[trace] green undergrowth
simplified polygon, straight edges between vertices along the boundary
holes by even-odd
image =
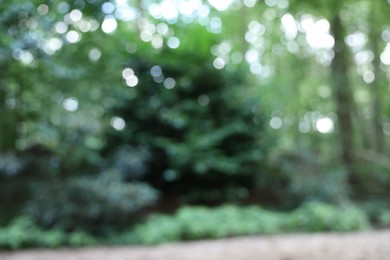
[[[228,205],[212,209],[203,207],[185,207],[179,210],[173,215],[153,215],[144,223],[139,225],[132,231],[129,237],[141,244],[155,244],[173,241],[205,239],[214,239],[235,236],[266,234],[276,234],[284,232],[310,232],[333,231],[338,232],[364,230],[369,227],[368,219],[365,213],[359,209],[353,206],[338,207],[326,204],[315,202],[311,202],[291,212],[285,213],[268,211],[257,206],[243,207]]]
[[[102,244],[144,244],[149,245],[177,241],[208,239],[215,239],[235,236],[254,235],[266,235],[290,232],[311,232],[334,231],[338,232],[364,230],[370,227],[366,213],[358,208],[353,206],[338,207],[331,205],[315,202],[310,202],[291,212],[276,212],[267,210],[257,206],[242,207],[233,205],[226,205],[215,208],[208,208],[201,206],[182,207],[174,215],[166,215],[156,214],[152,215],[143,222],[124,231],[105,238],[94,238],[83,232],[66,233],[60,230],[44,230],[35,225],[32,220],[26,217],[19,217],[6,227],[0,229],[0,249],[16,249],[30,247],[47,247],[51,248],[63,246],[80,246]]]
[[[62,246],[68,246],[75,247],[94,244],[96,241],[93,237],[81,231],[77,231],[70,233],[66,233],[61,230],[45,230],[40,228],[28,217],[23,216],[16,219],[6,227],[0,229],[0,248],[7,249],[14,249],[34,247],[45,247],[54,248]]]

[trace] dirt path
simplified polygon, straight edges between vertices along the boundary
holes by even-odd
[[[130,246],[126,247],[108,247],[50,250],[31,250],[15,252],[0,252],[0,260],[7,260],[107,260],[229,260],[254,260],[258,259],[271,260],[390,260],[390,230],[378,231],[359,233],[337,234],[333,233],[319,234],[295,234],[224,239],[224,240],[194,242],[186,243],[178,243],[149,247]]]

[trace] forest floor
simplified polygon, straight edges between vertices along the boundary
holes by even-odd
[[[244,237],[182,243],[174,243],[156,246],[135,246],[105,247],[51,250],[45,249],[10,252],[0,252],[0,260],[107,260],[221,260],[254,260],[258,259],[273,260],[390,260],[390,230],[357,233],[345,233],[289,234],[269,236]]]

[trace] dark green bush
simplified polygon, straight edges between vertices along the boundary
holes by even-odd
[[[330,163],[322,157],[310,150],[302,149],[291,151],[280,151],[271,156],[271,169],[270,174],[259,177],[264,179],[263,182],[264,186],[271,187],[271,195],[277,197],[276,203],[286,209],[296,208],[307,200],[317,200],[332,204],[339,204],[349,198],[350,188],[347,179],[347,172],[343,167]]]
[[[19,157],[14,153],[10,152],[4,154],[0,152],[0,177],[1,175],[8,176],[13,176],[21,172],[25,166],[25,160]]]
[[[381,201],[375,200],[371,200],[361,203],[361,208],[365,211],[368,216],[371,223],[376,226],[381,227],[390,227],[390,203],[386,201],[380,200]]]
[[[44,230],[35,225],[35,224],[29,217],[23,216],[15,219],[6,227],[0,229],[0,248],[5,249],[14,249],[30,247],[48,247],[52,248],[62,246],[80,246],[93,244],[96,242],[95,239],[83,232],[77,231],[68,234],[60,230]]]
[[[123,181],[118,177],[119,173],[115,171],[110,171],[96,177],[75,177],[65,180],[58,180],[47,182],[38,182],[34,187],[34,195],[31,200],[27,203],[26,209],[26,213],[34,219],[38,223],[43,226],[60,228],[66,230],[81,229],[91,232],[102,232],[102,227],[111,228],[127,222],[136,214],[145,207],[154,203],[157,199],[157,195],[156,191],[146,184],[134,182],[128,183]]]
[[[148,147],[150,155],[148,162],[149,168],[144,179],[163,193],[179,197],[186,202],[199,204],[215,202],[239,200],[245,197],[254,185],[254,181],[262,168],[268,147],[264,133],[265,124],[262,106],[258,100],[242,96],[243,89],[250,89],[241,73],[227,73],[214,69],[210,60],[187,55],[177,58],[175,65],[168,60],[151,63],[138,59],[131,60],[129,65],[139,78],[139,85],[135,88],[117,89],[116,100],[109,114],[117,115],[125,120],[126,128],[121,131],[112,130],[107,143],[107,150],[124,143],[137,147]],[[170,78],[175,80],[175,86],[171,89],[164,87],[164,83],[156,79],[151,72],[157,68],[161,73],[160,78]]]
[[[390,210],[388,209],[381,211],[379,217],[378,216],[379,221],[378,222],[379,226],[388,227],[390,227]]]
[[[387,202],[390,195],[390,162],[386,156],[382,157],[374,154],[374,158],[359,158],[360,160],[354,164],[355,172],[354,181],[352,187],[353,191],[352,198],[358,201],[365,201],[370,200],[383,201]],[[375,156],[379,156],[378,160]]]

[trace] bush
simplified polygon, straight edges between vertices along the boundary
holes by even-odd
[[[0,248],[5,249],[15,249],[29,247],[48,247],[52,248],[62,246],[80,246],[94,244],[96,240],[83,232],[76,231],[68,234],[60,230],[44,230],[37,227],[33,221],[28,217],[22,216],[15,219],[8,227],[0,228]]]
[[[227,205],[212,210],[200,207],[196,208],[184,208],[177,213],[177,219],[182,225],[183,239],[219,238],[240,235],[248,235],[257,233],[272,234],[279,231],[280,221],[280,216],[276,213],[263,210],[258,207],[241,208],[235,206]]]
[[[99,243],[122,244],[158,244],[173,241],[207,239],[213,239],[244,235],[273,234],[284,232],[292,232],[347,231],[362,230],[368,228],[367,217],[364,212],[352,206],[348,206],[340,208],[327,204],[316,202],[310,202],[291,212],[284,213],[265,210],[257,206],[243,207],[227,205],[216,208],[196,207],[185,207],[180,209],[173,215],[151,215],[146,222],[138,225],[120,234],[115,234],[106,240],[99,239]],[[94,244],[98,241],[83,232],[66,233],[60,230],[43,230],[36,226],[30,218],[24,216],[16,219],[7,227],[0,229],[0,248],[43,247],[78,246]]]
[[[380,220],[378,222],[379,226],[387,227],[390,227],[390,210],[389,209],[381,211],[378,219]]]
[[[157,200],[157,192],[149,186],[145,184],[133,182],[129,183],[121,181],[116,172],[107,172],[95,178],[89,177],[76,177],[62,181],[58,180],[45,183],[41,182],[37,183],[34,187],[34,195],[28,203],[26,207],[26,213],[30,216],[38,223],[43,226],[60,228],[65,230],[82,229],[91,232],[102,232],[102,227],[111,228],[129,221],[143,208],[152,204]]]
[[[164,242],[181,240],[182,224],[174,217],[160,215],[156,215],[149,218],[147,222],[136,227],[135,232],[136,242],[143,244],[155,244]]]
[[[242,88],[250,89],[242,73],[226,73],[212,68],[210,60],[186,55],[186,62],[182,63],[183,57],[176,57],[177,64],[171,64],[171,60],[163,60],[151,64],[142,60],[132,61],[130,65],[140,79],[138,88],[126,89],[119,89],[110,113],[122,117],[127,123],[127,127],[122,131],[113,130],[108,140],[106,149],[125,143],[138,147],[148,146],[150,154],[145,180],[164,193],[178,197],[186,202],[194,204],[214,203],[228,200],[236,201],[244,198],[253,187],[257,175],[264,164],[269,142],[265,135],[265,122],[262,105],[255,97],[251,99],[242,95]],[[174,89],[168,89],[150,73],[155,69],[161,70],[161,77],[176,79]]]
[[[259,177],[264,179],[262,184],[266,187],[271,187],[270,192],[278,199],[277,203],[279,203],[283,208],[288,209],[296,208],[307,200],[317,200],[332,204],[339,204],[346,200],[349,196],[349,187],[347,179],[347,171],[342,167],[323,159],[314,152],[306,149],[290,151],[290,150],[276,152],[271,158],[271,169],[269,175]]]
[[[249,235],[261,233],[266,234],[273,234],[279,232],[283,217],[281,214],[263,210],[256,206],[245,208],[229,205],[213,209],[202,207],[185,207],[181,209],[173,216],[155,215],[149,218],[147,222],[136,227],[135,233],[139,243],[146,244],[155,244],[169,241],[184,240],[191,240],[211,238],[220,238],[241,235]]]
[[[371,223],[376,226],[381,227],[390,227],[390,204],[386,201],[371,200],[363,203],[361,205],[363,209],[366,213],[368,216]]]
[[[8,176],[13,176],[21,172],[25,166],[25,161],[14,153],[9,152],[4,154],[0,153],[0,177],[1,175]]]
[[[373,157],[368,159],[364,157],[358,159],[360,160],[354,164],[355,173],[354,180],[352,187],[353,191],[352,198],[359,201],[370,200],[384,201],[388,201],[390,194],[390,165],[389,161],[387,157],[382,157],[379,155],[374,154]]]
[[[171,241],[215,238],[219,238],[242,235],[267,234],[274,234],[282,232],[292,231],[296,232],[303,231],[311,232],[324,231],[344,231],[361,230],[368,227],[368,223],[366,215],[360,210],[352,206],[341,208],[326,204],[315,202],[311,202],[292,212],[288,213],[281,213],[268,211],[256,206],[246,207],[247,208],[229,205],[212,209],[203,207],[184,207],[172,216],[156,215],[152,216],[143,224],[138,225],[135,229],[135,235],[138,243],[147,244],[156,244]]]
[[[304,205],[300,208],[292,212],[287,222],[287,229],[295,230],[299,230],[311,232],[326,231],[349,231],[366,229],[369,224],[367,215],[361,210],[352,206],[347,206],[340,208],[327,204],[316,202],[311,202]]]

